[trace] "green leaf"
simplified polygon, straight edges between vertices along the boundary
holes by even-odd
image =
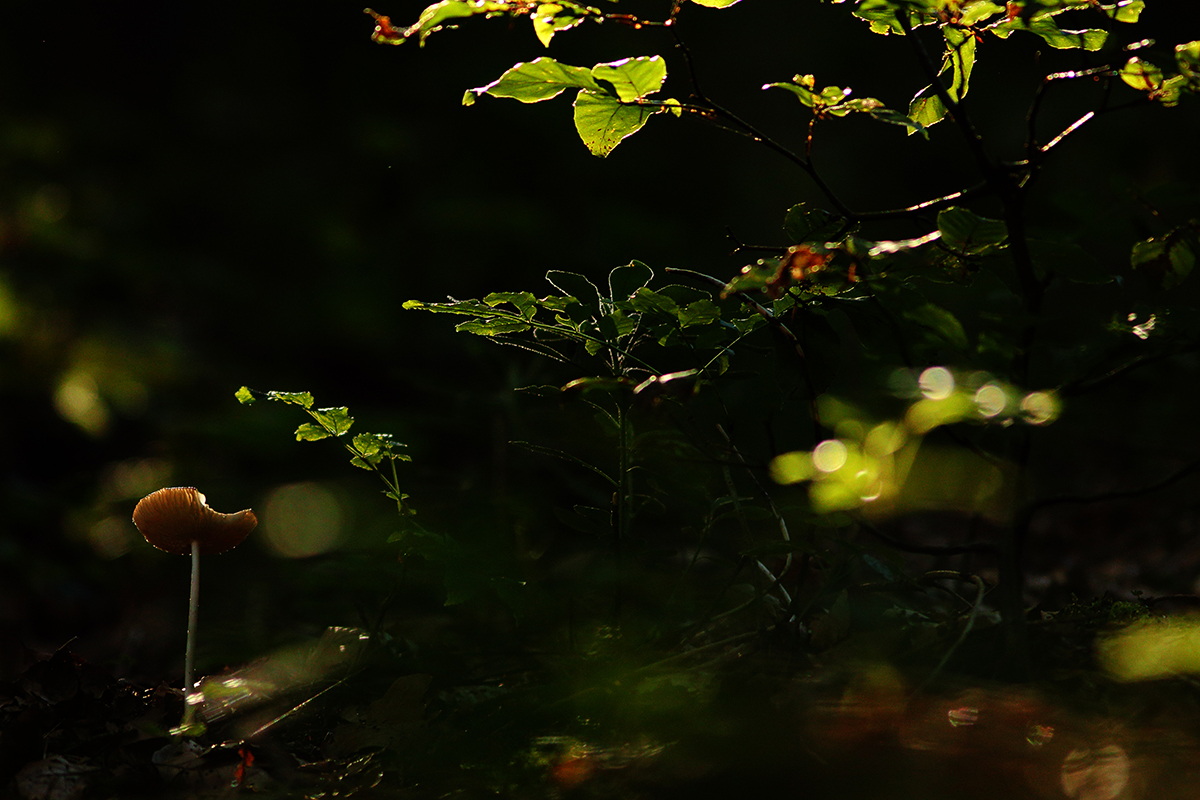
[[[1006,6],[985,0],[977,0],[964,4],[962,10],[962,16],[958,23],[967,26],[972,26],[995,15],[1006,12]]]
[[[803,85],[799,82],[802,77],[811,80],[813,76],[809,75],[805,76],[801,76],[797,75],[791,83],[781,82],[771,83],[763,85],[762,89],[776,88],[783,89],[792,93],[797,96],[801,103],[809,107],[814,107],[818,101],[818,95],[812,89],[811,84],[807,85]]]
[[[632,103],[660,90],[666,77],[665,61],[658,55],[630,58],[595,65],[590,72],[595,81],[606,83],[612,86],[618,99],[624,103]]]
[[[353,417],[350,416],[346,407],[330,407],[309,411],[325,429],[334,435],[341,436],[349,430],[353,423]]]
[[[239,403],[249,405],[254,403],[257,399],[249,388],[243,385],[235,394],[235,396]]]
[[[883,35],[891,33],[904,36],[904,30],[898,19],[898,13],[903,12],[906,16],[909,27],[914,28],[937,22],[936,7],[924,2],[913,3],[906,0],[863,0],[854,11],[854,15],[868,22],[872,32]],[[924,4],[926,8],[922,11],[913,7]]]
[[[402,38],[398,41],[387,40],[386,43],[397,44],[414,36],[418,36],[420,45],[424,47],[425,39],[434,32],[441,29],[442,23],[455,19],[469,17],[481,14],[488,15],[509,10],[507,3],[488,0],[445,0],[426,7],[415,24],[402,31]]]
[[[1120,0],[1112,5],[1100,5],[1099,9],[1111,18],[1121,23],[1134,23],[1138,22],[1140,15],[1145,8],[1145,0]]]
[[[586,313],[595,318],[601,316],[601,305],[599,289],[586,277],[577,273],[555,270],[551,270],[546,273],[545,278],[550,284],[564,293],[576,299],[582,306]]]
[[[528,292],[499,292],[489,294],[483,298],[483,302],[489,306],[494,307],[503,303],[510,303],[516,306],[521,316],[527,319],[531,319],[535,316],[537,309],[537,301],[535,296]]]
[[[1194,221],[1173,230],[1164,236],[1145,240],[1135,244],[1131,253],[1131,265],[1159,288],[1166,290],[1177,288],[1192,272],[1200,253],[1200,221]]]
[[[952,81],[947,90],[951,99],[957,102],[966,96],[969,90],[969,80],[974,64],[976,48],[976,38],[972,32],[949,26],[945,26],[942,31],[948,48],[943,58],[952,71]]]
[[[610,95],[599,95],[584,91],[580,91],[574,104],[574,122],[581,139],[591,153],[599,157],[606,157],[626,138],[641,129],[656,109],[645,105],[626,105]]]
[[[1136,56],[1128,60],[1118,73],[1122,80],[1128,85],[1136,90],[1144,92],[1152,92],[1158,90],[1163,82],[1163,74],[1160,68],[1153,64],[1142,60]]]
[[[871,117],[882,122],[906,127],[910,133],[920,133],[926,140],[930,137],[923,123],[896,110],[885,108],[876,108],[868,112]]]
[[[691,303],[679,313],[679,322],[682,327],[707,324],[719,320],[721,316],[720,308],[710,299],[705,298]]]
[[[573,3],[554,3],[541,3],[531,15],[532,22],[536,36],[545,47],[549,47],[552,38],[558,32],[570,29],[580,24],[587,16],[592,15],[599,17],[600,11],[580,6]]]
[[[523,321],[509,318],[472,319],[458,324],[455,328],[456,332],[464,332],[487,337],[492,337],[521,332],[530,330],[532,326]]]
[[[842,219],[821,208],[813,208],[804,203],[798,203],[787,210],[783,224],[783,231],[793,243],[809,241],[824,241],[837,235],[843,223]]]
[[[1187,78],[1189,82],[1200,82],[1200,40],[1178,45],[1175,48],[1175,56],[1179,72]]]
[[[948,111],[940,97],[936,94],[930,85],[917,94],[910,103],[908,117],[914,122],[921,126],[921,131],[944,119]]]
[[[633,307],[644,313],[659,315],[677,319],[680,313],[679,307],[670,297],[662,295],[647,288],[640,288],[631,300]]]
[[[654,274],[651,268],[639,261],[633,261],[629,264],[617,267],[610,272],[609,279],[610,298],[614,301],[629,299],[638,290],[648,285]]]
[[[1062,8],[1035,13],[1027,20],[1020,16],[1002,22],[988,29],[1001,38],[1005,38],[1014,30],[1024,30],[1036,34],[1052,47],[1059,49],[1084,49],[1092,52],[1102,48],[1107,38],[1107,32],[1101,29],[1068,30],[1060,29],[1052,16],[1068,9]]]
[[[304,423],[297,428],[295,435],[297,441],[318,441],[330,437],[332,434],[320,426],[310,423]]]
[[[592,70],[560,63],[553,58],[541,57],[531,62],[519,63],[506,71],[492,83],[469,90],[464,98],[464,105],[470,105],[466,98],[486,93],[495,97],[512,98],[524,103],[535,103],[556,97],[567,89],[576,88],[603,91],[592,75]]]
[[[975,60],[976,38],[971,32],[949,26],[943,26],[943,34],[946,44],[939,76],[950,70],[952,78],[950,85],[944,88],[951,101],[959,102],[969,91],[969,80]],[[917,124],[909,133],[913,133],[935,124],[943,119],[949,111],[934,86],[930,85],[921,90],[910,103],[908,117]]]
[[[949,311],[931,303],[927,303],[917,308],[902,313],[905,318],[934,333],[946,343],[958,350],[965,351],[968,346],[968,339],[965,330],[960,321]]]
[[[314,398],[310,393],[306,392],[295,393],[271,391],[267,393],[268,399],[301,406],[306,409],[310,409],[314,402]]]
[[[1007,228],[1002,221],[981,217],[966,209],[959,207],[952,207],[939,212],[937,219],[938,228],[943,234],[943,242],[954,250],[967,254],[976,254],[1004,241],[1007,237]]]
[[[410,460],[408,456],[393,452],[394,448],[406,446],[392,439],[390,434],[364,433],[356,434],[352,441],[354,449],[371,464],[378,464],[384,457],[404,461]]]

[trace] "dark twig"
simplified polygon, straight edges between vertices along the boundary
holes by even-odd
[[[996,556],[1001,555],[1002,549],[994,543],[980,541],[967,543],[960,545],[917,545],[903,542],[883,532],[870,523],[860,519],[856,522],[864,529],[893,549],[916,554],[940,556],[949,555],[959,555],[973,553],[984,553]]]
[[[693,94],[696,100],[715,114],[729,121],[753,140],[764,145],[790,161],[806,173],[839,214],[852,219],[855,213],[844,205],[820,175],[809,159],[803,157],[777,142],[748,122],[709,98],[700,88],[698,77],[690,51],[680,34],[677,25],[672,25],[670,28],[676,47],[683,56],[688,71]]]
[[[1030,504],[1027,513],[1031,515],[1046,508],[1058,505],[1075,504],[1090,504],[1135,498],[1162,490],[1194,473],[1200,472],[1200,460],[1196,460],[1156,482],[1129,489],[1104,492],[1092,495],[1065,495],[1043,498]]]

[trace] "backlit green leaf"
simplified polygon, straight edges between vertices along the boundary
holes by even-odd
[[[679,313],[679,322],[682,327],[705,324],[719,320],[721,316],[720,308],[711,300],[706,298],[690,304]]]
[[[610,272],[609,277],[610,298],[615,301],[628,299],[637,291],[648,284],[653,276],[653,270],[642,262],[634,261],[627,265],[617,267]]]
[[[531,329],[530,325],[523,321],[501,318],[493,318],[489,319],[474,319],[457,324],[455,330],[459,332],[465,332],[483,336],[490,337],[526,331]]]
[[[310,412],[327,431],[337,436],[341,436],[349,430],[353,423],[353,417],[350,416],[346,407],[329,407]]]
[[[1145,0],[1120,0],[1116,3],[1111,5],[1100,5],[1099,9],[1111,18],[1121,23],[1136,23],[1145,7]]]
[[[943,242],[954,250],[968,254],[979,253],[988,247],[1004,241],[1007,236],[1007,228],[1002,221],[981,217],[964,208],[952,207],[941,211],[937,216],[938,229],[943,233]]]
[[[863,0],[854,11],[854,15],[868,22],[872,32],[885,35],[892,33],[904,36],[904,30],[898,19],[898,13],[904,13],[909,27],[914,28],[937,22],[936,7],[926,2],[907,2],[903,0]],[[924,5],[924,9],[914,8]]]
[[[573,3],[553,3],[541,3],[531,15],[535,35],[544,46],[548,47],[554,35],[558,32],[570,29],[578,25],[586,19],[590,12],[599,15],[597,10],[579,6]]]
[[[295,435],[297,441],[316,441],[330,437],[332,434],[320,426],[310,423],[304,423],[297,428]]]
[[[296,393],[271,391],[267,393],[269,399],[301,406],[306,409],[310,409],[314,402],[313,396],[307,392]]]
[[[519,63],[506,71],[492,83],[469,90],[467,96],[487,94],[497,97],[512,98],[524,103],[535,103],[556,97],[566,89],[577,88],[603,91],[592,76],[592,70],[560,63],[552,58],[541,57],[531,62]]]
[[[1178,68],[1181,74],[1187,77],[1190,82],[1200,81],[1200,40],[1178,45],[1175,48],[1175,56]]]
[[[790,92],[797,96],[801,103],[809,107],[813,107],[817,103],[818,95],[808,87],[792,82],[776,82],[763,85],[762,89],[779,88]]]
[[[633,306],[644,313],[655,314],[678,318],[680,311],[677,305],[671,298],[657,293],[647,288],[640,288],[631,300]]]
[[[577,131],[590,152],[599,157],[606,157],[626,138],[639,130],[657,109],[648,105],[624,104],[611,95],[600,95],[586,91],[580,91],[574,103],[574,120]]]
[[[595,81],[606,83],[612,86],[618,99],[624,103],[632,103],[660,90],[666,77],[665,61],[659,56],[628,58],[612,62],[595,65],[590,72]]]
[[[592,317],[599,317],[601,313],[600,293],[596,286],[587,278],[577,273],[555,270],[549,270],[545,277],[548,282],[565,294],[575,298]]]
[[[1149,92],[1156,91],[1163,83],[1163,74],[1160,68],[1153,64],[1142,60],[1136,56],[1128,60],[1119,72],[1121,79],[1128,85],[1138,91]]]
[[[528,292],[499,292],[489,294],[482,299],[490,308],[507,302],[515,306],[524,319],[531,319],[535,316],[537,308],[537,301],[535,296]]]
[[[389,40],[385,43],[397,44],[415,35],[418,36],[420,45],[424,47],[425,39],[432,33],[441,29],[442,24],[448,21],[482,14],[489,15],[509,10],[506,3],[489,0],[444,0],[427,7],[422,13],[416,23],[403,31],[401,40],[395,41]]]

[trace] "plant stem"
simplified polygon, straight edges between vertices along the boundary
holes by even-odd
[[[192,722],[195,708],[188,699],[194,685],[194,668],[195,642],[198,614],[199,592],[199,541],[193,541],[191,555],[192,563],[190,587],[188,621],[184,673],[184,695],[185,709],[181,727],[188,727]]]
[[[620,619],[624,590],[624,558],[632,521],[632,484],[630,442],[632,435],[629,417],[630,409],[628,402],[622,399],[618,401],[617,410],[618,434],[618,479],[616,495],[616,509],[614,551],[617,574],[613,616],[616,621]]]

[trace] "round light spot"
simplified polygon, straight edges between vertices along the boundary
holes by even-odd
[[[107,431],[110,421],[109,409],[101,397],[95,379],[90,373],[82,371],[73,371],[62,376],[54,396],[54,404],[59,415],[77,425],[89,434],[95,436],[101,436]]]
[[[847,462],[848,452],[846,447],[840,440],[832,439],[824,441],[817,445],[812,454],[813,465],[822,472],[831,473],[840,469]]]
[[[1022,399],[1020,407],[1023,415],[1028,423],[1036,425],[1047,424],[1057,418],[1059,410],[1058,400],[1052,394],[1045,392],[1031,392]]]
[[[267,544],[279,555],[291,558],[302,558],[320,554],[335,548],[341,539],[344,515],[340,504],[332,492],[317,483],[304,482],[280,486],[269,494],[263,506],[263,531]]]
[[[989,383],[979,387],[974,396],[974,401],[980,414],[987,418],[993,418],[1003,412],[1007,405],[1008,399],[1007,394],[1002,387],[994,383]]]
[[[931,400],[940,400],[948,398],[955,390],[955,382],[953,374],[947,369],[943,367],[932,367],[923,371],[918,380],[918,384],[924,397]]]

